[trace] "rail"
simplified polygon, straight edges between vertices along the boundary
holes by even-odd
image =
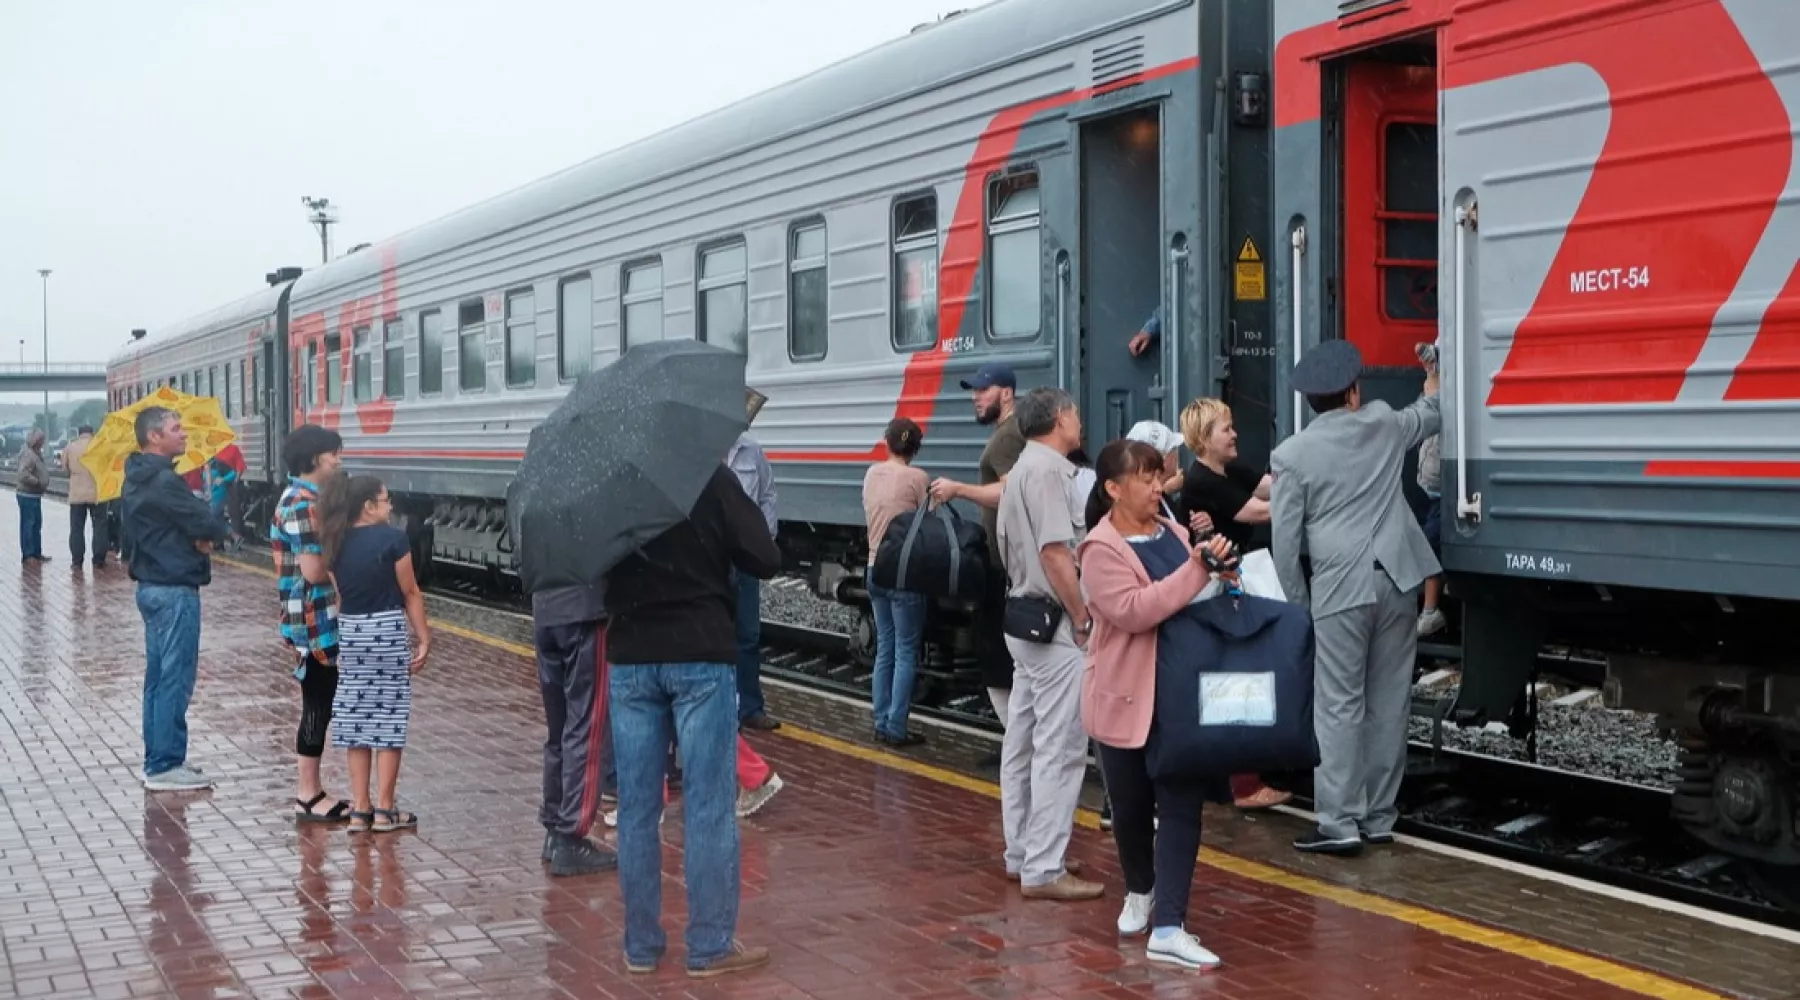
[[[107,372],[105,363],[55,363],[47,364],[41,363],[0,363],[0,376],[11,375],[103,375]]]

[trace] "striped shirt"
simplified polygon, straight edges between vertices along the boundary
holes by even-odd
[[[270,532],[281,602],[281,632],[284,639],[297,650],[325,654],[338,644],[337,614],[338,597],[331,583],[308,583],[299,569],[299,557],[304,554],[323,556],[316,517],[317,486],[307,480],[291,476],[289,487],[282,495],[275,510]]]

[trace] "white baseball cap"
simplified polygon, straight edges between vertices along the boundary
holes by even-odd
[[[1166,425],[1156,421],[1145,420],[1139,422],[1132,427],[1126,436],[1128,440],[1145,443],[1156,449],[1159,454],[1166,455],[1176,450],[1182,443],[1180,436],[1172,429]]]

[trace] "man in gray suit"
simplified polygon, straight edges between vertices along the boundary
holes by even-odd
[[[1363,404],[1358,383],[1363,361],[1354,345],[1334,339],[1302,357],[1290,382],[1319,416],[1301,432],[1285,440],[1272,454],[1272,553],[1287,599],[1309,605],[1316,629],[1315,720],[1321,756],[1314,782],[1318,829],[1294,841],[1299,851],[1350,856],[1360,853],[1363,843],[1389,844],[1398,814],[1395,803],[1404,773],[1411,684],[1417,641],[1417,588],[1441,568],[1403,498],[1401,479],[1406,454],[1440,429],[1436,374],[1428,372],[1425,396],[1398,413],[1381,401]],[[1311,585],[1300,567],[1303,550],[1311,559]]]

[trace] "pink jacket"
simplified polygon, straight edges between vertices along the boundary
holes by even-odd
[[[1142,747],[1147,739],[1153,717],[1158,626],[1198,595],[1210,580],[1210,572],[1190,560],[1172,575],[1153,583],[1135,552],[1106,517],[1090,530],[1078,551],[1082,585],[1093,622],[1082,689],[1082,715],[1087,734],[1096,741],[1122,750]],[[1172,520],[1162,519],[1163,525],[1186,544],[1188,532]]]

